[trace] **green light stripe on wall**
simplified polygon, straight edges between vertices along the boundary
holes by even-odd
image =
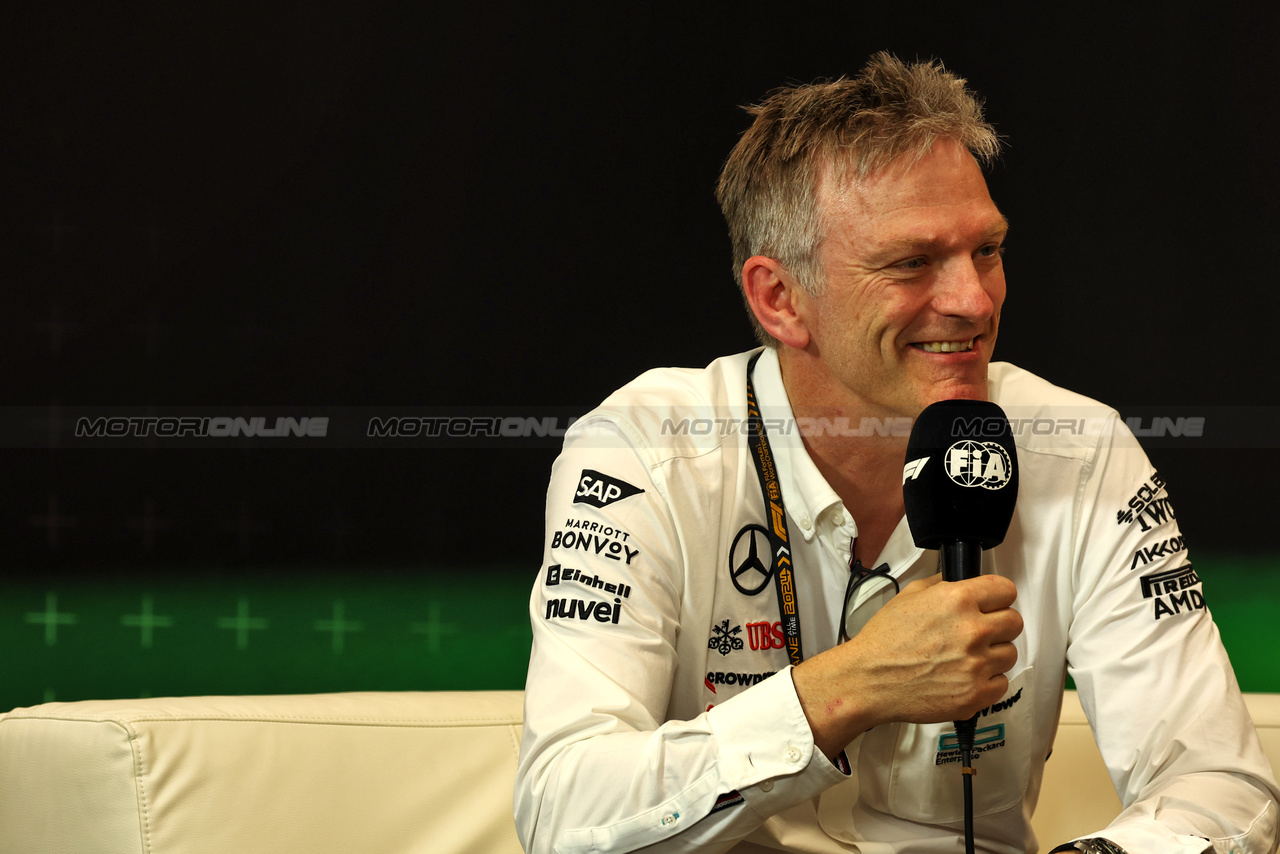
[[[527,570],[377,570],[306,575],[293,571],[222,578],[182,571],[143,580],[80,580],[41,585],[9,582],[0,587],[0,641],[6,653],[0,661],[0,708],[46,701],[169,695],[291,693],[373,690],[450,690],[523,688],[531,639],[526,607],[533,577]]]
[[[9,580],[0,584],[0,710],[52,700],[210,694],[303,693],[370,690],[522,689],[531,639],[526,604],[534,572],[509,568],[375,568],[305,573],[274,568],[228,576],[187,568],[135,578],[117,575],[45,583]],[[1280,558],[1210,556],[1194,563],[1244,691],[1280,693]]]

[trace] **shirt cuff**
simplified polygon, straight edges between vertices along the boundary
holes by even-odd
[[[811,730],[792,681],[791,667],[787,667],[750,689],[712,708],[706,716],[717,743],[721,782],[726,790],[756,787],[766,795],[775,794],[779,799],[798,802],[811,797],[847,779],[847,775],[815,747]],[[757,798],[748,795],[748,800],[755,803]]]

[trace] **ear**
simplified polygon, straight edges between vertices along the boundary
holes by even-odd
[[[743,292],[750,307],[761,326],[783,345],[803,350],[809,343],[809,334],[805,322],[808,295],[801,289],[795,279],[777,260],[764,256],[753,256],[744,263],[742,274]]]

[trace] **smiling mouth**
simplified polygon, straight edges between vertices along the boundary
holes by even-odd
[[[972,350],[975,339],[970,339],[963,341],[953,341],[925,342],[912,344],[911,346],[933,353],[945,353],[969,351]]]

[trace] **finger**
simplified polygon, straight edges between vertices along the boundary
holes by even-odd
[[[990,621],[992,643],[1004,643],[1011,642],[1021,634],[1024,628],[1024,621],[1020,613],[1014,609],[1011,608],[989,614],[986,616]]]
[[[988,697],[990,698],[988,702],[984,703],[984,707],[998,701],[1007,694],[1010,682],[1003,672],[992,676],[990,680],[986,683],[985,687],[989,692]]]
[[[1017,588],[1009,578],[995,575],[983,575],[956,583],[967,585],[967,591],[980,611],[987,613],[1009,608],[1017,599]]]
[[[942,581],[943,577],[941,573],[938,573],[929,577],[911,582],[904,587],[899,595],[907,593],[919,593],[936,585]]]
[[[1002,674],[1006,673],[1016,665],[1018,658],[1018,652],[1016,646],[1012,643],[1002,643],[993,645],[990,649],[991,655],[990,661],[994,671]]]

